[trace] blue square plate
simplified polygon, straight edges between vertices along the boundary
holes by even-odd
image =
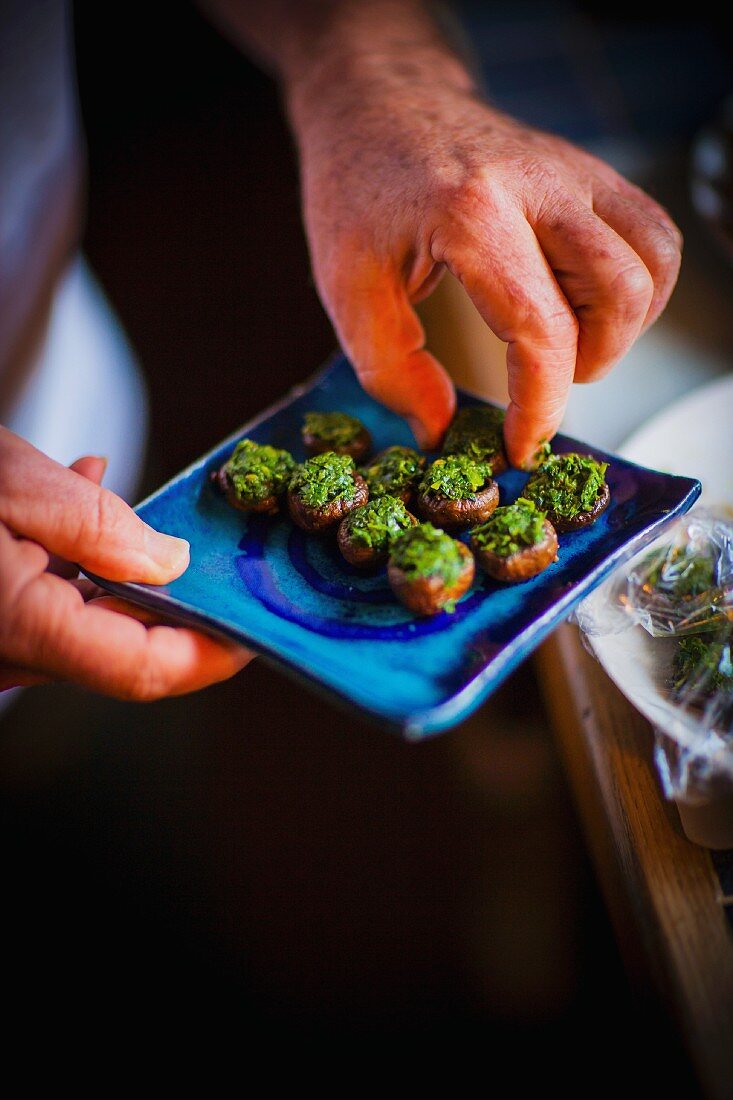
[[[592,527],[560,536],[560,559],[536,578],[516,586],[501,585],[480,574],[454,612],[418,620],[392,597],[384,571],[363,577],[341,558],[334,538],[307,536],[283,516],[267,518],[236,512],[209,485],[209,474],[227,459],[236,441],[244,436],[290,450],[298,460],[305,457],[299,433],[306,410],[341,410],[355,415],[369,428],[377,451],[391,444],[416,445],[407,424],[364,393],[347,361],[340,355],[309,382],[234,434],[138,506],[137,511],[151,526],[191,541],[191,565],[183,576],[166,587],[95,580],[103,587],[134,602],[245,643],[299,677],[414,738],[446,730],[468,715],[608,573],[654,538],[666,523],[689,509],[701,491],[699,481],[654,472],[561,435],[553,443],[554,451],[581,451],[609,461],[610,506]],[[503,504],[519,496],[528,475],[511,469],[498,477]],[[459,393],[459,405],[476,403],[476,399]]]

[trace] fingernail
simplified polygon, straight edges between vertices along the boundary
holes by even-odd
[[[70,464],[70,468],[76,472],[81,474],[89,479],[100,483],[106,471],[108,464],[108,460],[107,456],[95,455],[84,455]]]
[[[536,452],[532,452],[526,457],[513,463],[516,467],[524,472],[530,473],[538,469],[539,463]]]
[[[146,551],[151,559],[160,567],[176,576],[180,575],[188,565],[190,558],[190,544],[184,539],[158,532],[148,526],[145,535],[145,541]]]
[[[408,423],[413,434],[420,449],[428,450],[433,448],[436,442],[430,435],[425,426],[421,421],[414,417],[407,417]]]
[[[544,437],[534,451],[530,452],[529,455],[515,464],[521,469],[526,472],[532,472],[538,468],[551,454],[551,447],[549,441]]]

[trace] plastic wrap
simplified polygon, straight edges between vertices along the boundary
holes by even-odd
[[[655,637],[676,637],[702,635],[726,630],[733,619],[733,526],[730,521],[710,513],[700,513],[681,521],[670,539],[644,556],[629,573],[625,601],[630,615]]]
[[[691,804],[700,803],[718,793],[722,784],[733,791],[733,516],[699,510],[674,524],[667,535],[584,601],[576,616],[590,648],[619,686],[654,725],[657,737],[655,760],[666,795]]]

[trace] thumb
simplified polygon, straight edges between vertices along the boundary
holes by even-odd
[[[77,461],[72,470],[60,465],[6,429],[0,428],[0,518],[14,533],[37,542],[50,553],[110,579],[164,584],[180,575],[188,565],[188,545],[185,540],[157,532],[144,523],[123,500],[94,482],[103,474],[103,463],[96,457],[88,456]],[[94,480],[81,475],[83,471],[91,474]]]
[[[345,263],[332,293],[325,295],[336,331],[364,389],[377,400],[407,419],[420,445],[428,449],[438,445],[452,417],[455,407],[455,393],[452,381],[443,367],[424,347],[424,331],[410,304],[405,288],[397,274],[375,263],[366,261],[357,270]]]

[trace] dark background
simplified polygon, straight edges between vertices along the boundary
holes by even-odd
[[[585,1072],[580,1052],[593,1053],[607,1084],[623,1081],[637,1058],[653,1072],[656,1085],[691,1089],[683,1056],[659,1007],[629,990],[589,865],[531,667],[525,664],[476,716],[453,732],[422,745],[408,745],[307,693],[260,660],[233,681],[194,696],[138,707],[59,686],[27,691],[6,718],[0,748],[0,790],[5,821],[5,993],[18,1010],[63,1031],[73,1002],[73,1026],[89,1036],[111,1027],[131,1032],[174,1025],[179,1033],[230,1039],[238,1050],[270,1039],[289,1052],[305,1038],[313,1053],[353,1049],[368,1066],[388,1049],[419,1057],[415,1071],[455,1057],[491,1072],[491,1059],[510,1059],[523,1082],[547,1075],[581,1088]],[[114,8],[80,3],[76,15],[79,85],[89,151],[88,217],[83,245],[145,368],[151,402],[151,445],[141,493],[152,489],[312,371],[331,351],[335,340],[312,285],[300,221],[296,164],[274,84],[243,59],[187,4],[166,8],[168,20],[149,21],[150,5],[135,2]]]

